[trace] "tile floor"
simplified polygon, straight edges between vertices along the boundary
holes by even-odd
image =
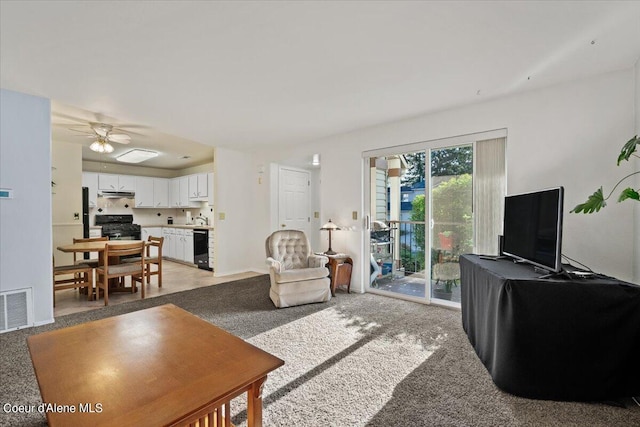
[[[200,287],[207,286],[260,275],[262,273],[248,272],[220,277],[214,277],[213,272],[208,271],[175,262],[163,260],[163,285],[161,289],[157,287],[158,280],[157,276],[151,276],[151,284],[146,286],[145,299]],[[104,300],[92,301],[86,301],[86,295],[80,295],[77,289],[68,289],[56,292],[56,305],[53,312],[55,317],[73,313],[98,309],[104,307]],[[140,299],[140,291],[136,293],[109,293],[109,305],[113,305]],[[125,284],[130,285],[130,278]]]

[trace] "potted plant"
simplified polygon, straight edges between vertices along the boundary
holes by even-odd
[[[608,195],[605,198],[601,187],[597,190],[588,198],[586,202],[579,204],[570,211],[572,213],[581,213],[590,214],[598,211],[602,208],[606,206],[606,201],[611,197],[618,186],[624,181],[637,174],[640,174],[640,170],[631,173],[620,179]],[[623,160],[628,161],[631,156],[640,157],[635,153],[640,142],[640,138],[636,135],[627,142],[622,148],[621,152],[618,157],[617,163],[618,167]],[[618,198],[618,203],[628,199],[640,201],[640,189],[634,189],[631,187],[626,187],[620,194]]]

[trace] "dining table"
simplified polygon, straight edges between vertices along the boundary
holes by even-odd
[[[70,244],[58,246],[57,249],[65,253],[75,253],[98,252],[98,265],[104,265],[104,253],[106,244],[113,246],[144,242],[141,240],[102,240],[100,241],[78,242]],[[131,292],[132,288],[120,286],[117,279],[111,279],[110,282],[109,292]],[[109,264],[115,264],[119,263],[119,259],[110,259]],[[147,246],[149,241],[144,241]],[[99,298],[97,294],[95,298]]]

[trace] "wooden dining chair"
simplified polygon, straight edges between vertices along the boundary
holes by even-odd
[[[52,257],[53,269],[53,305],[55,308],[55,292],[59,290],[75,288],[87,288],[87,300],[91,301],[93,298],[94,278],[93,273],[93,267],[85,264],[78,264],[58,266],[55,265],[55,257]],[[72,277],[58,278],[60,276],[70,276]]]
[[[164,239],[164,237],[159,237],[149,236],[146,247],[146,255],[144,259],[145,271],[146,283],[150,285],[151,275],[158,275],[158,287],[162,287],[162,250]],[[137,277],[132,277],[133,287],[137,281],[140,281],[142,286],[145,283]],[[151,254],[152,248],[156,248],[156,254],[152,256]],[[138,262],[134,259],[127,259],[126,262]],[[156,265],[156,269],[152,269],[152,265]]]
[[[96,267],[96,274],[98,278],[96,284],[96,299],[99,299],[99,288],[103,289],[104,295],[105,306],[108,305],[108,300],[109,280],[115,278],[124,278],[128,276],[132,277],[132,291],[135,290],[134,276],[142,278],[144,274],[144,250],[145,242],[135,242],[126,244],[105,244],[104,258],[103,265]],[[121,262],[119,258],[124,256],[132,256],[136,257],[136,262]],[[145,299],[145,289],[142,285],[141,298]]]

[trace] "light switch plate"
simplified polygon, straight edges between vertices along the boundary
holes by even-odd
[[[224,212],[220,212],[219,215],[219,220],[225,220],[226,216]]]
[[[358,216],[357,211],[353,211],[352,214],[352,218],[353,220],[357,220]]]

